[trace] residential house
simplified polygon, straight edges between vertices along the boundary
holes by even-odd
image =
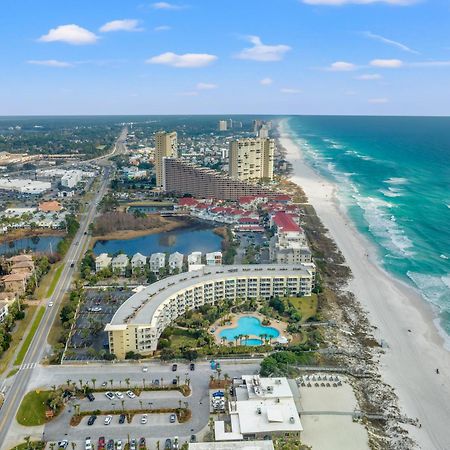
[[[121,276],[124,276],[129,263],[129,259],[127,255],[123,254],[118,255],[112,259],[111,263],[113,272],[117,273]]]
[[[221,265],[222,263],[222,252],[218,251],[214,252],[211,252],[206,254],[206,264],[209,265]]]
[[[15,273],[13,274],[9,274],[2,277],[2,282],[4,286],[5,291],[10,292],[21,294],[25,292],[27,281],[31,274],[29,273]]]
[[[166,256],[164,253],[158,252],[159,253],[155,253],[150,256],[150,267],[151,271],[158,274],[160,269],[165,267]]]
[[[146,265],[147,261],[147,260],[146,256],[145,256],[138,252],[139,253],[134,254],[131,260],[131,265],[133,274],[138,270],[143,271]]]
[[[95,258],[95,264],[96,272],[98,272],[109,267],[111,265],[112,259],[113,258],[109,257],[107,253],[103,253],[101,254]]]
[[[177,268],[180,273],[182,271],[183,267],[183,265],[184,255],[178,252],[173,252],[169,257],[169,264],[170,272],[173,273]]]

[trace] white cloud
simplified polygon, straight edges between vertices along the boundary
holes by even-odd
[[[270,77],[265,77],[267,78],[264,78],[260,80],[260,84],[266,86],[270,85],[274,82],[273,81]]]
[[[45,42],[63,42],[74,45],[81,45],[92,44],[97,42],[98,38],[95,34],[90,31],[75,24],[68,24],[66,25],[61,25],[55,28],[49,30],[47,34],[40,37],[38,41]]]
[[[160,25],[162,26],[158,26],[154,28],[154,31],[159,32],[164,31],[168,31],[172,29],[170,26],[166,25]]]
[[[193,53],[188,53],[180,55],[176,54],[172,52],[167,52],[160,55],[152,57],[145,62],[153,64],[159,64],[166,65],[179,68],[192,68],[203,67],[208,65],[217,60],[217,56],[209,54]]]
[[[73,67],[73,64],[68,62],[56,60],[28,60],[27,62],[28,64],[44,66],[60,68],[64,68]]]
[[[153,3],[152,6],[154,9],[163,10],[179,10],[184,8],[183,6],[167,2],[155,2],[157,3]]]
[[[359,4],[361,5],[377,3],[383,3],[391,5],[402,6],[406,6],[411,5],[417,3],[418,0],[302,0],[304,3],[312,5],[321,5],[340,6],[350,4]]]
[[[356,69],[357,67],[355,64],[343,61],[339,61],[332,63],[328,69],[328,70],[333,71],[351,71]]]
[[[288,94],[297,94],[301,93],[301,90],[293,88],[281,88],[280,91],[281,93]]]
[[[374,104],[384,104],[389,102],[390,101],[386,98],[382,97],[383,98],[372,98],[368,100],[369,103]]]
[[[369,38],[398,48],[406,52],[407,52],[415,54],[419,54],[420,53],[415,50],[414,50],[403,44],[397,41],[386,38],[380,35],[374,34],[369,31],[365,33],[365,36]]]
[[[219,86],[216,84],[211,83],[207,83],[199,82],[201,83],[197,83],[196,88],[199,90],[210,90],[215,89]]]
[[[363,74],[355,77],[355,79],[360,80],[366,80],[364,81],[371,80],[378,80],[382,78],[383,77],[379,74],[373,73],[375,74]]]
[[[282,60],[284,56],[291,48],[290,46],[282,44],[274,45],[266,45],[262,43],[261,39],[257,36],[248,36],[249,42],[253,44],[253,47],[243,49],[236,57],[240,59],[268,62]]]
[[[382,68],[398,68],[403,66],[403,62],[401,60],[395,59],[375,59],[370,62],[370,66]]]
[[[143,29],[138,27],[139,21],[134,19],[124,19],[120,20],[115,20],[108,22],[101,27],[99,31],[102,32],[129,31],[142,31]]]

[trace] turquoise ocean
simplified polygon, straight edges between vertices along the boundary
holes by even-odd
[[[356,226],[376,247],[380,263],[388,272],[417,289],[425,300],[433,304],[438,314],[440,328],[450,337],[450,117],[406,117],[296,116],[288,118],[288,128],[293,138],[302,148],[306,162],[322,175],[334,181],[338,187],[339,200]]]

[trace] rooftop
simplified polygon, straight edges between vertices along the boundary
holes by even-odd
[[[301,230],[298,224],[293,220],[292,216],[284,212],[277,212],[273,217],[273,222],[277,227],[277,228],[282,230],[284,232],[300,232]]]

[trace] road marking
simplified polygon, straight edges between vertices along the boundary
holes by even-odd
[[[35,362],[31,363],[26,363],[21,365],[19,370],[21,370],[34,369],[37,365],[37,363]]]

